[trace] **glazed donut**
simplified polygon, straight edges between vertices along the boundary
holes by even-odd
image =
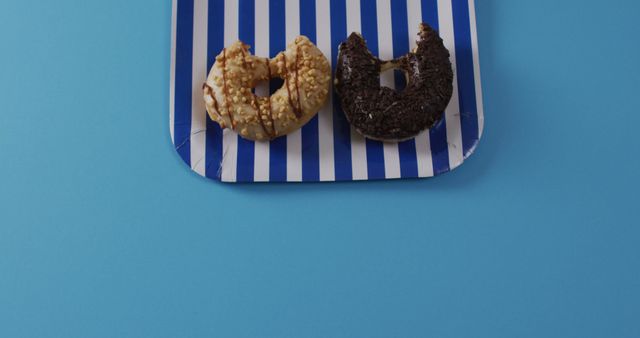
[[[371,54],[362,36],[353,32],[344,43],[340,43],[335,83],[336,91],[340,98],[341,105],[348,120],[357,131],[368,138],[386,141],[401,141],[415,136],[420,132],[431,127],[440,119],[452,95],[453,72],[448,52],[437,32],[425,23],[419,26],[419,37],[416,48],[408,54],[389,61],[382,61]],[[379,77],[381,71],[395,68],[402,70],[406,77],[406,88],[400,92],[380,85]]]
[[[324,104],[328,96],[331,76],[329,63],[320,50],[306,36],[299,36],[272,60],[251,55],[249,46],[238,40],[218,55],[203,87],[205,104],[209,117],[223,128],[230,128],[238,133],[244,138],[257,141],[270,140],[298,129],[310,120]],[[256,96],[252,91],[258,82],[268,80],[277,76],[284,80],[282,87],[269,97]]]

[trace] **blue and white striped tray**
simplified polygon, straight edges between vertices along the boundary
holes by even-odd
[[[335,181],[427,177],[438,175],[459,166],[475,149],[483,129],[483,117],[474,0],[173,0],[171,80],[170,93],[170,130],[175,149],[192,170],[203,176],[227,182],[264,182]],[[298,131],[270,142],[255,142],[244,140],[232,131],[222,130],[206,116],[201,87],[217,54],[226,46],[239,39],[251,45],[253,54],[274,57],[297,35],[307,35],[335,65],[338,46],[352,31],[361,32],[373,53],[386,60],[404,54],[414,47],[419,22],[426,22],[438,30],[450,52],[455,75],[453,96],[442,122],[413,139],[398,143],[383,143],[365,139],[352,131],[339,107],[337,98],[332,98],[313,120]],[[381,77],[382,84],[393,88],[397,80],[392,72],[384,72]]]

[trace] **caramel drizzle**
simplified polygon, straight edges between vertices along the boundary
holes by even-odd
[[[220,117],[222,117],[220,113],[219,114],[219,109],[218,104],[216,99],[215,94],[212,87],[210,86],[205,82],[204,84],[203,82],[203,90],[208,89],[210,97],[213,99],[215,109],[215,113]],[[205,93],[206,95],[206,90]]]
[[[243,56],[242,60],[243,64],[243,69],[245,72],[249,69],[248,68],[246,61],[246,54],[244,48],[242,49],[241,50]]]
[[[225,102],[227,106],[227,112],[228,112],[232,127],[233,128],[235,129],[236,125],[236,124],[233,117],[233,113],[231,107],[229,103],[229,96],[227,91],[226,74],[226,48],[224,48],[223,51],[222,67],[223,87],[223,93],[225,98]]]
[[[296,49],[295,72],[295,85],[297,96],[297,101],[298,105],[297,110],[293,109],[295,114],[298,119],[301,117],[301,105],[299,89],[298,75],[299,63],[299,47],[300,46],[296,45]]]
[[[268,98],[267,96],[269,111],[268,116],[270,120],[272,127],[272,131],[269,137],[273,137],[277,135],[277,132],[275,128],[275,123],[273,117],[271,104],[271,100],[270,95]],[[271,72],[269,58],[265,58],[267,69],[268,75],[267,80],[269,81],[271,78]],[[262,122],[262,119],[259,120]]]
[[[299,47],[300,46],[296,45],[296,51],[294,77],[294,85],[297,97],[297,105],[294,105],[289,85],[288,72],[287,61],[286,54],[283,53],[284,63],[284,71],[286,79],[285,84],[288,94],[289,103],[295,115],[298,120],[301,116],[301,104],[299,90],[299,83],[298,79],[299,67]]]
[[[286,54],[282,52],[282,54],[284,61],[284,68],[285,86],[287,90],[289,103],[293,110],[297,118],[298,116],[297,109],[295,105],[293,104],[291,92],[289,85],[289,80],[287,62]]]

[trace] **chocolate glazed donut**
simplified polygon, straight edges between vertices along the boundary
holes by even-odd
[[[443,113],[452,95],[453,72],[448,52],[437,32],[425,23],[420,25],[419,37],[416,49],[401,57],[388,61],[381,60],[371,54],[362,36],[353,32],[344,43],[340,43],[335,82],[336,91],[340,98],[341,105],[348,120],[358,132],[368,138],[386,141],[399,141],[408,139],[431,127],[442,118]],[[406,88],[400,92],[380,85],[380,72],[395,68],[402,70],[405,74],[407,82]]]

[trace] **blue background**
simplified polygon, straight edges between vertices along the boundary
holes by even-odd
[[[380,182],[290,185],[225,185],[203,179],[189,171],[172,148],[168,131],[170,1],[22,1],[4,1],[0,18],[0,337],[640,337],[640,240],[638,195],[640,166],[638,151],[640,60],[637,17],[640,5],[632,1],[478,1],[477,9],[486,120],[485,134],[476,153],[459,169],[434,179]]]

